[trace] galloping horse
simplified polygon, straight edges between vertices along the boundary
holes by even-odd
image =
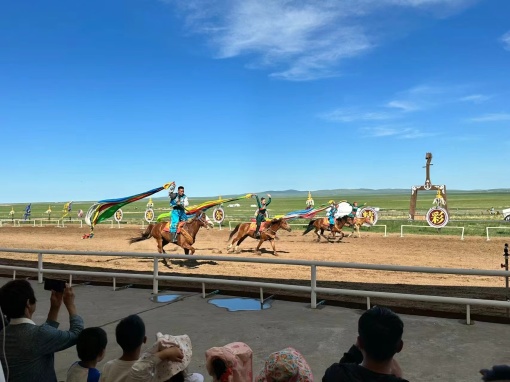
[[[263,222],[260,229],[260,235],[259,242],[255,250],[257,255],[261,254],[259,250],[264,241],[270,241],[273,251],[273,256],[278,256],[275,246],[275,239],[276,233],[280,228],[290,232],[291,228],[285,218],[278,218],[267,222]],[[240,223],[234,228],[229,237],[228,241],[233,240],[227,247],[227,252],[238,251],[239,246],[248,236],[254,238],[255,223]],[[232,239],[235,234],[236,236]]]
[[[191,245],[194,244],[196,235],[201,227],[205,227],[208,229],[213,226],[213,225],[207,216],[204,212],[200,212],[192,219],[183,223],[180,229],[180,232],[177,237],[177,241],[175,244],[183,248],[186,255],[189,254],[193,255],[196,249]],[[168,222],[159,222],[161,223],[149,224],[146,230],[141,235],[141,236],[128,239],[131,244],[148,239],[152,237],[156,239],[159,253],[166,253],[163,247],[171,242],[170,233],[164,230]],[[167,267],[168,264],[165,258],[163,258],[163,262]]]
[[[357,233],[357,237],[361,239],[360,231],[360,227],[365,224],[367,224],[370,226],[374,225],[373,224],[371,218],[368,216],[364,217],[355,217],[351,225],[353,229],[352,233],[347,236],[350,237],[354,234],[354,231],[358,232]]]
[[[317,242],[320,242],[321,236],[329,241],[334,238],[335,233],[340,233],[341,235],[337,242],[339,242],[345,235],[342,231],[343,226],[345,225],[349,226],[353,223],[353,219],[347,215],[336,218],[335,223],[331,232],[330,237],[324,236],[324,231],[329,229],[329,222],[328,218],[321,218],[315,219],[310,221],[306,229],[303,233],[304,235],[311,231],[311,230],[315,228],[315,232],[314,232],[317,236]]]

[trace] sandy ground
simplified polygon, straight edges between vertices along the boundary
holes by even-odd
[[[407,235],[402,239],[397,233],[385,237],[379,232],[362,232],[363,238],[344,238],[341,243],[316,243],[312,232],[302,237],[302,231],[280,232],[276,246],[281,259],[298,259],[439,267],[499,270],[503,260],[503,246],[506,239],[493,239],[487,242],[484,238],[468,237],[461,241],[460,236],[432,235]],[[480,298],[505,299],[504,279],[496,277],[462,276],[395,272],[386,272],[318,267],[318,286],[354,287],[358,289],[397,291],[403,293],[423,293]],[[104,226],[97,227],[95,238],[83,240],[82,236],[88,229],[69,226],[65,228],[49,227],[0,227],[0,247],[88,251],[157,252],[156,241],[152,239],[130,245],[127,240],[142,233],[140,227],[111,228]],[[211,275],[244,279],[249,278],[291,280],[296,283],[310,279],[310,269],[305,267],[265,264],[246,264],[226,262],[201,262],[193,267],[180,266],[183,261],[174,261],[172,268],[160,267],[161,273],[199,275]],[[45,255],[46,268],[88,267],[116,270],[152,271],[152,260],[93,256],[55,256]],[[226,248],[229,231],[216,229],[199,231],[195,245],[196,254],[223,256],[227,254]],[[35,255],[0,253],[1,264],[22,263],[37,260]],[[241,253],[229,255],[235,257],[259,257],[253,252],[257,241],[247,238],[240,247]],[[262,246],[262,257],[273,258],[269,242]],[[165,247],[167,253],[184,253],[180,248],[170,244]]]

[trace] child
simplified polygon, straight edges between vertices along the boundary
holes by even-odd
[[[111,360],[105,364],[101,375],[100,382],[120,382],[129,381],[133,365],[139,360],[142,346],[147,340],[145,333],[145,326],[143,320],[137,315],[130,315],[120,321],[116,328],[116,341],[123,351],[122,356],[118,359]],[[153,356],[160,360],[169,360],[175,362],[181,362],[183,358],[183,354],[179,347],[174,346],[157,351]],[[140,381],[152,381],[154,376],[147,372],[146,378],[136,380]]]
[[[98,382],[100,378],[100,372],[94,367],[104,358],[107,341],[107,336],[105,331],[101,328],[95,327],[91,327],[83,330],[78,336],[76,345],[79,361],[74,363],[68,370],[66,382]]]
[[[206,351],[206,367],[209,375],[213,377],[213,382],[252,382],[252,350],[247,344],[240,342],[234,342],[221,347],[215,347]]]
[[[190,338],[186,335],[174,336],[166,334],[157,333],[156,338],[157,340],[149,350],[145,352],[139,360],[133,365],[129,376],[134,380],[147,380],[148,375],[154,376],[152,379],[158,382],[203,382],[204,378],[200,373],[189,373],[187,369],[191,361],[192,353],[192,347]],[[178,347],[183,353],[182,361],[178,362],[174,362],[170,360],[163,361],[154,355],[158,352],[172,347]]]
[[[260,371],[259,376],[255,378],[255,382],[287,382],[291,381],[296,382],[313,382],[314,380],[312,372],[308,364],[300,352],[291,347],[289,347],[280,351],[270,354],[268,358],[266,359],[264,368]]]

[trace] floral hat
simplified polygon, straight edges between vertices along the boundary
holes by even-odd
[[[259,375],[255,378],[255,382],[313,382],[313,375],[310,367],[302,355],[295,349],[291,347],[273,353],[266,359],[264,368],[260,371]]]
[[[234,342],[221,347],[213,347],[206,351],[206,367],[209,375],[213,377],[213,382],[252,382],[252,349],[247,344],[240,342]],[[227,369],[218,381],[214,372],[213,363],[214,359],[221,359],[225,364]]]
[[[156,381],[161,382],[166,381],[175,375],[186,369],[190,363],[192,355],[192,348],[191,341],[188,335],[184,335],[174,336],[158,332],[156,336],[157,340],[148,351],[143,354],[141,359],[148,358],[163,348],[167,347],[178,346],[181,350],[183,354],[183,358],[182,362],[176,362],[168,361],[159,363],[156,367],[155,374]]]

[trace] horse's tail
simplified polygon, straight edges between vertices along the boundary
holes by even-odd
[[[239,223],[230,234],[228,239],[227,242],[231,240],[233,236],[237,233],[242,223]]]
[[[152,235],[152,230],[154,227],[154,225],[153,224],[149,224],[147,227],[147,228],[141,235],[137,237],[133,237],[128,239],[129,243],[131,244],[149,239]]]
[[[314,230],[314,222],[317,220],[315,219],[313,220],[311,220],[302,235],[304,235],[311,231],[313,228]]]

